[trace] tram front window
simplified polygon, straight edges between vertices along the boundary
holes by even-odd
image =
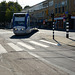
[[[15,21],[14,25],[15,25],[18,26],[16,25],[21,26],[25,24],[25,22],[23,21]]]

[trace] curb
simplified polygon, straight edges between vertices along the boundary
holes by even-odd
[[[75,42],[68,39],[60,36],[57,36],[55,37],[55,40],[52,39],[52,36],[46,35],[46,36],[42,37],[42,39],[46,39],[46,40],[49,40],[52,41],[54,43],[56,42],[56,43],[61,45],[64,44],[69,46],[75,47],[75,44],[74,44]],[[65,40],[62,42],[63,39]],[[72,45],[73,42],[73,45]],[[55,40],[57,40],[55,41]],[[61,39],[60,39],[61,38]],[[63,38],[63,39],[62,38]],[[56,41],[57,41],[57,42]]]

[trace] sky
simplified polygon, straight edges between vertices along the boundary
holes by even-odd
[[[14,2],[18,1],[18,2],[24,9],[24,5],[25,6],[27,5],[32,6],[39,3],[43,1],[46,1],[44,0],[0,0],[0,2],[4,1],[9,2],[10,1],[14,1]]]

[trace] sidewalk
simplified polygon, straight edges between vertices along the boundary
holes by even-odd
[[[75,40],[70,38],[62,37],[64,36],[55,35],[54,40],[53,41],[53,37],[50,35],[45,35],[47,34],[43,35],[42,33],[43,37],[41,35],[41,38],[48,40],[49,40],[54,43],[57,43],[61,45],[65,44],[71,46],[75,47]]]

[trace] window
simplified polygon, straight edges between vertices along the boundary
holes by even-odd
[[[55,13],[57,13],[57,8],[55,8]]]
[[[61,12],[61,8],[59,8],[59,14]]]
[[[55,8],[57,8],[57,2],[55,5]]]
[[[74,4],[75,4],[75,0],[74,0]]]
[[[22,26],[26,23],[23,21],[15,21],[14,24],[15,26],[19,25],[17,26]]]
[[[15,17],[25,17],[25,14],[14,14]]]
[[[62,12],[64,12],[64,7],[62,7]]]
[[[49,4],[49,6],[53,6],[54,1],[50,1]]]

